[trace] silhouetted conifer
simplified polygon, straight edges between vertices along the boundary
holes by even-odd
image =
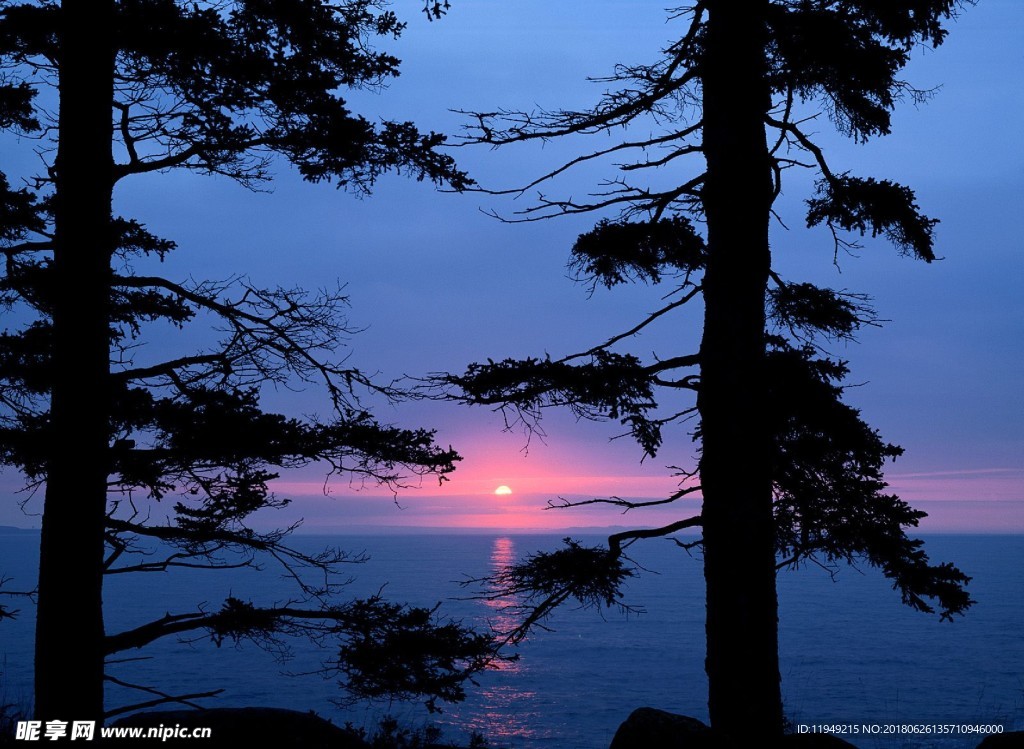
[[[207,693],[168,695],[105,668],[108,657],[170,635],[206,633],[216,641],[250,639],[271,647],[284,633],[341,639],[330,672],[357,695],[460,699],[462,680],[485,664],[491,638],[439,620],[431,610],[403,608],[376,598],[339,604],[332,596],[335,567],[352,558],[337,549],[311,555],[287,544],[288,528],[263,533],[250,527],[252,513],[288,503],[267,488],[280,470],[315,463],[358,480],[398,487],[409,476],[432,474],[443,479],[460,456],[435,444],[430,430],[397,428],[378,422],[360,403],[360,393],[400,395],[343,363],[338,349],[347,332],[341,292],[258,287],[241,274],[227,281],[177,280],[143,272],[175,247],[140,223],[112,212],[112,195],[138,175],[179,170],[227,177],[249,188],[267,183],[271,158],[282,157],[308,179],[367,194],[380,174],[392,170],[459,189],[469,180],[438,147],[445,138],[405,122],[379,121],[352,112],[344,97],[347,89],[375,87],[398,73],[398,59],[371,46],[374,37],[398,37],[404,25],[378,0],[243,0],[232,2],[153,0],[5,1],[0,8],[0,125],[44,156],[43,173],[18,188],[0,174],[0,300],[11,315],[0,338],[0,461],[21,470],[31,488],[45,491],[38,603],[35,710],[42,719],[100,719],[132,708],[104,705],[104,681],[143,691],[145,705],[192,700]],[[294,602],[262,607],[233,597],[223,607],[171,613],[123,632],[106,632],[101,598],[104,575],[257,565],[261,560],[279,565],[301,587]],[[267,412],[260,405],[261,388],[306,383],[327,389],[332,413],[320,423]],[[160,361],[139,348],[156,330],[182,329],[213,320],[223,335],[219,343]],[[402,650],[384,653],[396,641]]]
[[[563,599],[617,603],[616,585],[623,579],[623,549],[633,541],[699,526],[702,548],[707,589],[707,666],[711,725],[737,735],[781,733],[783,726],[777,646],[776,570],[808,562],[863,561],[882,570],[909,605],[947,618],[969,607],[965,575],[950,564],[934,564],[905,532],[924,516],[885,490],[882,465],[901,450],[884,442],[842,398],[846,365],[821,353],[828,339],[851,339],[861,326],[876,322],[864,296],[784,279],[773,268],[768,229],[788,168],[815,172],[819,189],[808,201],[807,223],[831,228],[836,253],[851,245],[848,233],[882,235],[904,254],[931,262],[934,220],[922,214],[909,187],[834,170],[807,125],[822,108],[840,132],[860,142],[890,132],[890,112],[898,100],[927,98],[897,77],[918,44],[942,44],[946,23],[963,3],[953,0],[882,2],[875,0],[701,0],[671,12],[681,32],[653,64],[619,64],[602,82],[609,88],[591,109],[476,113],[470,140],[495,146],[556,138],[582,143],[580,154],[524,186],[490,193],[522,193],[582,163],[603,163],[620,171],[586,199],[560,199],[549,190],[510,221],[531,221],[581,213],[619,211],[577,239],[569,265],[591,289],[636,281],[669,286],[663,306],[631,328],[584,352],[564,357],[474,364],[462,375],[440,377],[450,395],[470,403],[501,405],[530,429],[545,406],[568,406],[583,416],[621,421],[650,457],[660,448],[663,429],[698,416],[699,462],[672,496],[644,502],[612,497],[565,504],[607,503],[630,509],[703,495],[702,511],[662,528],[620,533],[609,539],[608,558],[570,544],[554,566],[537,556],[494,578],[491,596],[533,590],[539,596],[523,626],[531,625]],[[697,352],[660,351],[646,360],[622,350],[630,338],[691,302],[703,305],[703,336]],[[586,150],[593,134],[604,135],[599,146]],[[579,583],[585,569],[594,577],[586,587]]]

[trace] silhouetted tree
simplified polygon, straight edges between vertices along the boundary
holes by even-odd
[[[469,181],[438,148],[444,138],[404,122],[372,122],[350,111],[342,94],[349,88],[375,87],[397,73],[398,59],[371,47],[373,37],[397,37],[404,26],[378,0],[246,0],[223,2],[156,0],[5,1],[0,10],[0,125],[43,154],[46,171],[19,187],[0,177],[0,240],[5,261],[0,298],[12,316],[0,337],[0,460],[21,470],[32,488],[45,488],[37,617],[35,710],[42,719],[99,719],[131,708],[104,708],[104,680],[144,691],[147,705],[199,696],[169,695],[104,672],[107,656],[172,635],[207,633],[214,641],[251,639],[266,645],[282,634],[336,635],[341,640],[331,670],[357,695],[460,699],[463,679],[484,665],[491,638],[439,620],[432,610],[402,608],[377,598],[337,605],[330,573],[349,557],[337,550],[311,555],[286,544],[290,528],[258,533],[247,524],[252,512],[287,504],[267,488],[280,469],[316,463],[363,481],[401,486],[405,477],[451,472],[459,455],[434,443],[432,431],[381,425],[360,403],[360,391],[391,397],[398,394],[335,360],[346,331],[341,293],[258,288],[241,275],[225,281],[174,280],[149,272],[175,245],[152,234],[138,221],[112,214],[112,194],[134,176],[177,169],[227,177],[251,188],[270,180],[269,160],[282,155],[308,182],[326,181],[362,194],[387,170],[462,189]],[[177,612],[119,633],[105,632],[102,601],[104,575],[252,565],[260,558],[278,562],[302,590],[295,602],[263,607],[232,597],[220,609]],[[261,387],[306,382],[326,388],[334,415],[320,423],[262,411]],[[186,344],[175,358],[153,361],[139,346],[144,339],[214,319],[222,341],[202,351]]]
[[[626,509],[672,503],[701,492],[702,511],[663,528],[615,534],[604,554],[573,546],[531,558],[492,579],[496,595],[511,591],[531,599],[527,627],[564,599],[613,604],[624,573],[622,549],[633,540],[700,527],[707,593],[707,667],[711,725],[736,734],[780,733],[783,725],[777,646],[776,570],[812,561],[862,560],[881,569],[910,606],[949,617],[969,607],[965,575],[950,564],[934,565],[905,531],[925,515],[885,491],[882,464],[901,450],[884,442],[841,397],[846,365],[823,354],[822,342],[853,337],[860,326],[875,322],[865,297],[781,278],[772,268],[768,226],[788,168],[815,171],[818,191],[808,202],[807,225],[831,228],[835,253],[848,246],[847,232],[885,236],[904,254],[931,262],[934,220],[920,213],[912,190],[888,180],[858,177],[834,169],[806,127],[822,107],[840,132],[860,142],[889,133],[891,110],[899,98],[926,98],[897,77],[916,44],[943,42],[946,22],[962,4],[954,0],[878,2],[871,0],[701,0],[671,14],[683,31],[653,64],[619,65],[603,81],[609,87],[594,107],[578,111],[476,113],[470,141],[492,145],[602,134],[609,139],[517,189],[492,192],[521,194],[581,164],[614,160],[621,173],[583,200],[544,195],[509,220],[531,221],[572,214],[617,211],[576,240],[570,265],[591,288],[633,282],[674,284],[660,310],[598,346],[567,357],[475,363],[461,376],[443,377],[453,395],[470,403],[500,405],[530,428],[545,406],[569,406],[580,416],[621,420],[649,457],[657,453],[664,427],[698,417],[699,462],[672,496],[647,502],[594,498]],[[659,352],[647,360],[621,350],[629,338],[691,302],[703,303],[703,333],[698,351]],[[658,171],[650,186],[636,176]]]
[[[3,587],[9,582],[8,578],[0,577],[0,595],[9,598],[31,598],[34,594],[29,591],[12,591]],[[7,619],[13,619],[18,615],[19,610],[10,608],[6,605],[0,603],[0,621]]]

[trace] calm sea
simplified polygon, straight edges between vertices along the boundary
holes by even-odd
[[[879,573],[843,567],[835,577],[816,567],[780,575],[781,661],[786,714],[794,724],[960,725],[1000,724],[1007,730],[1024,729],[1024,536],[932,536],[926,542],[932,559],[953,561],[974,578],[970,589],[977,603],[967,616],[948,624],[906,608]],[[455,738],[463,728],[479,730],[497,747],[522,749],[604,749],[619,723],[637,706],[651,706],[706,719],[706,679],[703,672],[703,597],[700,561],[662,539],[636,550],[634,558],[647,570],[629,586],[627,601],[647,612],[640,615],[566,609],[550,621],[554,631],[539,633],[521,648],[521,660],[481,678],[465,703],[450,707],[436,720]],[[255,647],[216,646],[202,640],[188,644],[162,643],[115,667],[118,678],[176,693],[225,688],[210,705],[268,705],[315,711],[340,723],[369,724],[385,711],[416,725],[429,720],[420,706],[380,705],[341,710],[330,703],[337,687],[315,676],[287,675],[314,670],[323,654],[299,646],[284,665]],[[504,535],[295,536],[295,545],[310,550],[331,545],[371,555],[369,562],[351,567],[353,597],[383,591],[388,599],[430,606],[442,601],[442,611],[468,622],[500,619],[504,613],[479,601],[451,600],[467,594],[457,581],[487,573],[523,555],[558,546],[559,536]],[[228,595],[265,604],[291,597],[290,585],[269,562],[265,570],[117,576],[107,588],[110,631],[203,603],[213,608]],[[0,704],[25,700],[30,691],[32,607],[24,605],[17,621],[0,623]],[[33,575],[37,534],[0,534],[0,572],[13,579],[10,588],[27,587]],[[873,749],[977,746],[978,737],[916,737],[883,735],[851,737],[854,745]],[[110,704],[138,701],[139,696],[111,691]]]

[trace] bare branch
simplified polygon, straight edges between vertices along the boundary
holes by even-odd
[[[566,111],[531,113],[506,110],[485,113],[456,110],[456,113],[476,118],[477,124],[472,128],[481,134],[465,137],[466,142],[476,144],[502,145],[533,140],[546,140],[565,135],[594,133],[625,125],[637,118],[659,108],[662,100],[683,89],[698,79],[698,74],[692,67],[673,79],[674,75],[686,61],[682,52],[675,54],[656,81],[652,81],[650,90],[643,93],[629,92],[632,96],[606,94],[605,101],[590,112]],[[496,129],[492,122],[501,122],[504,126]],[[616,104],[615,98],[622,99]]]
[[[151,687],[129,683],[105,673],[104,680],[122,687],[133,689],[158,696],[157,699],[125,706],[104,712],[104,718],[108,719],[118,715],[172,702],[181,704],[198,709],[203,708],[191,700],[213,697],[223,693],[223,689],[179,695],[170,695]]]
[[[831,183],[837,183],[838,179],[831,169],[821,148],[816,145],[808,136],[801,131],[797,124],[784,120],[779,120],[766,115],[766,122],[783,132],[792,134],[797,140],[801,147],[812,154],[823,176]]]
[[[53,243],[49,241],[30,241],[12,245],[4,246],[0,247],[0,252],[10,257],[19,254],[52,251],[53,247]]]
[[[112,378],[116,380],[136,381],[170,375],[178,370],[198,365],[213,364],[218,364],[229,367],[232,361],[225,353],[213,353],[183,357],[148,366],[128,369],[111,373]],[[237,360],[241,358],[241,354],[234,359]]]
[[[545,509],[561,509],[596,504],[604,504],[622,507],[624,513],[632,509],[669,504],[699,491],[702,488],[698,485],[682,489],[663,499],[653,500],[628,500],[615,496],[604,498],[595,498],[584,500],[569,500],[559,497],[557,501],[549,499]]]
[[[321,360],[316,355],[318,351],[331,351],[341,343],[341,334],[355,332],[338,319],[338,308],[348,300],[338,291],[307,300],[303,291],[280,289],[262,291],[237,278],[218,284],[205,283],[193,288],[157,276],[117,276],[115,285],[133,288],[161,288],[219,316],[228,325],[232,335],[219,352],[202,355],[195,363],[228,364],[243,362],[253,370],[254,376],[284,385],[288,384],[288,375],[296,375],[308,382],[313,375],[325,385],[336,409],[342,410],[354,394],[355,384],[392,399],[398,394],[394,388],[377,384],[357,370]],[[132,377],[167,375],[189,363],[183,360],[130,372]],[[236,300],[222,300],[219,295],[236,282],[242,292]],[[270,360],[271,353],[279,357],[275,363]]]
[[[659,528],[631,530],[610,535],[608,541],[610,550],[613,554],[618,555],[635,540],[641,539],[662,537],[688,528],[699,527],[703,525],[703,519],[700,514]]]
[[[679,299],[650,314],[642,321],[630,329],[614,336],[603,343],[593,347],[586,351],[570,355],[557,361],[564,363],[576,359],[591,356],[601,350],[609,348],[620,341],[633,336],[667,313],[688,303],[700,293],[702,288],[696,285],[692,290]],[[699,360],[695,356],[689,364],[697,364]],[[680,361],[688,357],[677,357],[675,361]]]
[[[664,135],[637,141],[628,141],[582,155],[568,161],[551,171],[520,187],[494,190],[480,187],[469,188],[468,192],[478,192],[490,195],[522,195],[531,189],[554,178],[580,164],[622,151],[636,149],[642,150],[688,137],[699,130],[704,125],[702,121],[694,125],[677,131],[668,132]],[[621,165],[620,169],[627,170],[644,166],[653,166],[654,163],[645,163],[637,165]],[[472,114],[465,112],[457,112],[461,114]],[[693,150],[700,150],[695,145]]]

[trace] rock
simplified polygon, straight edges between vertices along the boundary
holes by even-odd
[[[705,724],[694,718],[645,707],[637,709],[621,724],[612,741],[610,749],[758,749],[780,745],[789,749],[857,749],[854,745],[836,736],[823,734],[790,734],[777,739],[767,738],[753,747],[750,742],[738,743],[715,731]],[[1008,744],[1005,749],[1023,749],[1024,745]],[[1004,749],[1001,745],[991,749]]]
[[[674,714],[652,708],[642,707],[633,711],[617,730],[609,749],[733,749],[733,745],[700,721],[691,717]]]
[[[854,745],[834,735],[822,734],[789,734],[782,737],[781,745],[789,749],[857,749]]]
[[[247,708],[218,708],[203,710],[183,710],[137,713],[114,722],[113,727],[163,728],[166,735],[177,726],[188,729],[211,728],[210,739],[179,738],[139,740],[132,741],[130,745],[147,744],[164,746],[189,745],[213,749],[258,746],[276,749],[291,747],[306,749],[368,749],[368,745],[352,732],[338,727],[311,712],[307,713],[279,708],[251,707]],[[124,740],[113,739],[111,745],[129,746]]]
[[[1024,749],[1024,731],[1013,731],[1000,734],[992,734],[983,739],[978,746],[978,749]]]

